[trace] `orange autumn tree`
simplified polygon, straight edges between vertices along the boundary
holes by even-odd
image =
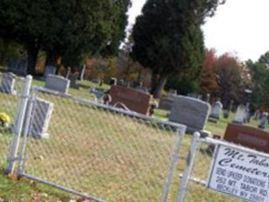
[[[227,106],[232,99],[236,102],[234,103],[240,103],[244,102],[244,92],[246,87],[247,89],[247,84],[249,79],[245,73],[245,67],[238,59],[238,58],[230,54],[227,53],[220,56],[215,64],[215,68],[218,80],[218,87],[219,85],[218,95],[222,100],[224,106]]]
[[[213,94],[217,92],[219,88],[217,80],[217,77],[215,69],[215,64],[218,59],[216,55],[216,53],[215,49],[209,49],[211,50],[206,50],[205,57],[202,70],[200,82],[200,87],[201,91],[203,94],[207,94],[208,93]]]

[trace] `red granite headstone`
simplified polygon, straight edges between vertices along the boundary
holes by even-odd
[[[269,153],[269,133],[263,130],[256,128],[248,126],[241,125],[232,123],[233,124],[229,124],[227,128],[224,136],[224,140],[238,144],[260,151],[267,153]]]
[[[129,109],[138,113],[144,114],[145,115],[149,115],[149,114],[151,95],[147,94],[137,90],[121,86],[115,85],[113,86],[112,86],[109,92],[109,93],[112,98],[111,104],[113,105],[117,103],[122,103]]]

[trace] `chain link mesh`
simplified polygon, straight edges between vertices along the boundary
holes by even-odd
[[[172,155],[179,137],[178,129],[185,130],[177,125],[167,124],[149,118],[147,119],[139,117],[135,115],[127,115],[118,110],[74,98],[70,96],[57,95],[47,92],[38,90],[35,94],[35,98],[45,100],[53,104],[53,109],[48,129],[49,138],[37,138],[29,133],[27,140],[27,146],[25,151],[24,172],[28,174],[59,185],[76,190],[83,193],[88,193],[108,201],[160,201],[170,164]],[[38,110],[39,115],[34,115],[35,119],[41,118],[44,111]],[[173,198],[175,196],[169,196],[169,200]],[[175,187],[178,183],[176,180]]]
[[[0,168],[2,172],[6,167],[7,162],[7,158],[9,147],[12,137],[12,127],[14,126],[19,108],[19,103],[22,95],[22,91],[25,80],[24,78],[15,76],[16,75],[12,75],[12,78],[9,77],[7,73],[0,73],[0,114],[1,112],[0,119]],[[10,121],[7,121],[7,116]]]

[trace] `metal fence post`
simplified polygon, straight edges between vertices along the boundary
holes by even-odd
[[[32,76],[30,75],[28,75],[25,80],[24,87],[23,85],[23,90],[20,101],[18,111],[16,118],[16,124],[15,129],[10,147],[10,150],[8,160],[8,167],[6,171],[7,174],[14,174],[16,162],[18,160],[18,156],[17,155],[19,147],[20,139],[23,128],[24,120],[28,102],[29,98],[32,80]]]
[[[20,175],[24,173],[25,155],[27,142],[29,134],[29,133],[31,130],[31,124],[32,118],[31,113],[32,115],[34,103],[36,99],[36,92],[33,88],[32,91],[28,101],[27,111],[25,115],[25,121],[24,130],[22,131],[23,137],[22,143],[22,148],[20,151],[20,157],[21,157],[17,171],[17,174]]]
[[[177,132],[178,137],[177,138],[176,145],[172,155],[171,162],[171,164],[169,168],[167,177],[166,182],[164,186],[162,197],[162,202],[166,202],[168,199],[169,189],[170,189],[173,177],[173,175],[175,171],[179,157],[179,153],[181,148],[181,144],[183,139],[185,135],[186,127],[182,128],[180,128]]]
[[[199,132],[195,132],[193,135],[193,138],[191,143],[191,147],[190,147],[186,162],[187,164],[183,174],[182,178],[180,182],[180,188],[178,193],[176,202],[183,202],[186,194],[188,183],[192,169],[195,157],[196,152],[198,148],[199,143],[200,133]]]

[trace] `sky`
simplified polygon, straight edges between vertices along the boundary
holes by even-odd
[[[238,57],[242,61],[250,59],[256,61],[260,56],[269,50],[269,0],[227,0],[225,4],[218,7],[218,9],[214,17],[207,19],[205,25],[201,26],[204,32],[205,42],[205,46],[208,48],[212,48],[216,49],[218,55],[228,52]],[[133,0],[131,9],[129,11],[129,23],[134,25],[136,16],[140,14],[145,0]]]

